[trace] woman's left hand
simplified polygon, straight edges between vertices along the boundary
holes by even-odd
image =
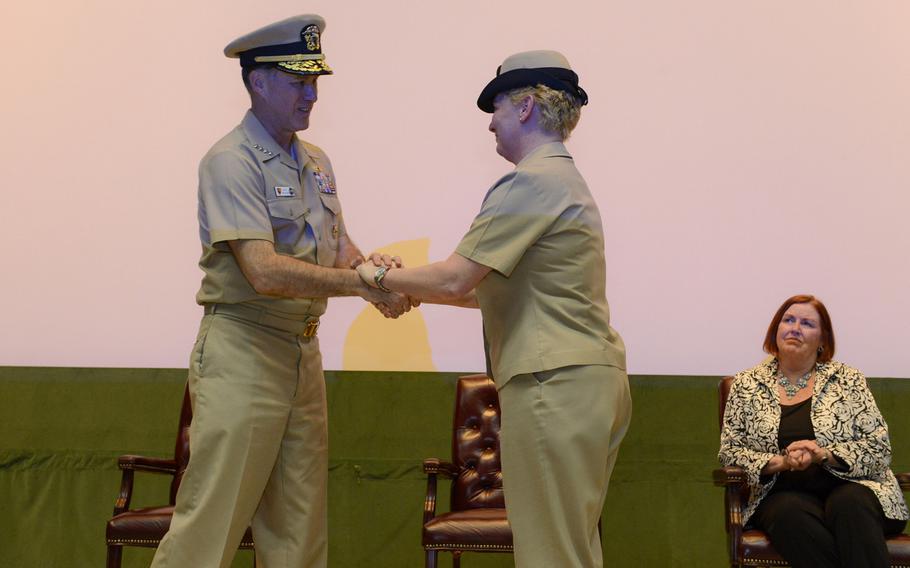
[[[788,455],[793,455],[792,463],[794,464],[793,470],[803,470],[813,463],[822,463],[826,461],[829,453],[827,449],[821,447],[813,440],[799,440],[790,444],[787,448]]]

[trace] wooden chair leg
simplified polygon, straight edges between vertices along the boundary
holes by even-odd
[[[426,568],[437,568],[437,560],[438,552],[434,550],[426,550],[426,557],[425,564]]]
[[[453,551],[453,568],[460,568],[460,557],[462,553],[461,551]]]
[[[116,545],[108,545],[107,550],[107,568],[121,568],[122,558],[122,546]]]

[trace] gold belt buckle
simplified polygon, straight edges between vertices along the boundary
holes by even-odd
[[[320,323],[318,319],[312,320],[308,322],[302,334],[303,337],[309,338],[315,336]]]

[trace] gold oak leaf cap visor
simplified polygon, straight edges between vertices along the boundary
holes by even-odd
[[[289,73],[305,75],[316,75],[333,74],[332,70],[326,63],[321,47],[321,36],[325,29],[325,20],[316,14],[306,14],[288,18],[268,25],[235,39],[224,48],[224,54],[230,58],[239,58],[242,67],[247,67],[266,64],[272,64]]]
[[[564,91],[574,96],[585,106],[588,101],[587,93],[578,85],[578,76],[571,68],[567,59],[559,52],[547,50],[537,50],[522,52],[509,56],[497,70],[495,78],[488,83],[481,93],[477,101],[478,108],[487,113],[495,111],[493,103],[497,95],[514,89],[541,84],[554,89]]]

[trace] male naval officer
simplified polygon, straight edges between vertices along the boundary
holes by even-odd
[[[317,78],[332,73],[322,54],[323,17],[305,14],[271,24],[234,40],[223,50],[226,56],[240,59],[243,81],[251,97],[251,108],[237,127],[216,143],[200,162],[198,196],[203,278],[197,299],[205,311],[190,361],[188,378],[194,415],[190,430],[190,461],[178,492],[173,521],[151,564],[156,568],[212,568],[229,566],[246,528],[252,525],[258,566],[269,568],[325,568],[327,552],[326,515],[327,445],[325,388],[316,331],[328,297],[357,295],[375,304],[390,318],[410,308],[406,297],[367,287],[352,268],[364,259],[347,234],[332,167],[323,150],[297,138],[296,132],[307,129],[317,95]]]

